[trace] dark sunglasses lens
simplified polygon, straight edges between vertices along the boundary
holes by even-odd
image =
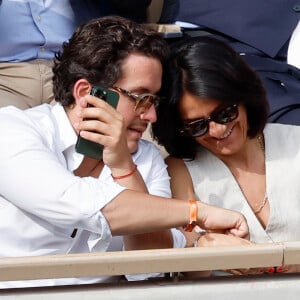
[[[194,137],[198,137],[203,135],[207,133],[208,129],[208,123],[206,122],[200,122],[202,123],[195,124],[194,128],[193,129],[192,136]]]
[[[210,120],[220,124],[225,124],[230,122],[234,120],[238,117],[238,105],[234,104],[216,112],[209,118],[207,119],[200,119],[185,125],[182,131],[185,134],[194,137],[199,137],[204,135],[208,132],[209,124]]]
[[[198,120],[193,123],[192,123],[188,125],[189,129],[188,131],[189,135],[193,136],[194,137],[198,137],[203,135],[207,132],[208,128],[208,124],[206,120],[202,119],[204,120]]]
[[[221,124],[225,124],[230,122],[236,119],[238,115],[238,107],[237,105],[233,105],[228,107],[227,107],[219,111],[214,115],[212,119],[216,122]]]

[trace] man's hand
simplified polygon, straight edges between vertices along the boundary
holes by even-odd
[[[128,148],[127,141],[126,130],[123,117],[118,111],[105,101],[91,95],[86,95],[81,100],[80,104],[82,108],[80,116],[82,120],[78,126],[81,136],[86,139],[104,145],[103,156],[103,163],[112,169],[114,168],[124,170],[132,170],[132,160],[130,152]],[[87,107],[87,103],[91,105],[91,107]]]
[[[198,219],[200,227],[204,229],[211,230],[215,230],[220,231],[224,233],[229,233],[235,236],[242,238],[249,238],[249,231],[246,219],[241,213],[235,211],[222,208],[205,204],[205,203],[198,201]]]

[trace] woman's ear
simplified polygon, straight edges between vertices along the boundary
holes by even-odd
[[[92,88],[91,84],[85,79],[79,79],[74,85],[73,92],[73,96],[75,100],[76,103],[78,103],[81,98],[88,94],[90,94],[90,92]]]

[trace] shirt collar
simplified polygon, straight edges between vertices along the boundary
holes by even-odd
[[[78,168],[82,161],[84,157],[82,154],[76,152],[75,147],[77,140],[77,134],[74,129],[63,106],[59,103],[52,108],[53,115],[56,120],[57,124],[57,130],[59,137],[59,143],[60,151],[64,154],[66,161],[68,169],[72,171]]]
[[[52,111],[53,116],[56,120],[56,124],[58,124],[57,129],[59,136],[60,146],[60,150],[63,151],[70,147],[75,145],[77,140],[77,135],[74,129],[71,124],[66,112],[63,106],[59,103],[58,103],[53,106]]]

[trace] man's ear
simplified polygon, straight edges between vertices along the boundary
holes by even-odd
[[[73,95],[76,103],[78,103],[81,98],[88,94],[90,94],[90,92],[92,88],[91,84],[85,79],[79,79],[74,85],[73,91]]]

